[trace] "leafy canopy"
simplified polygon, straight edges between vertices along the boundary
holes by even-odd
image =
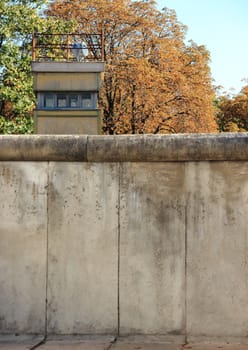
[[[229,95],[220,96],[216,99],[217,115],[217,123],[218,121],[220,131],[229,132],[244,132],[248,131],[248,84],[242,88],[240,93],[234,96],[227,96]]]
[[[29,122],[27,118],[31,118],[33,109],[35,105],[35,97],[33,93],[31,69],[31,41],[33,32],[54,32],[58,31],[71,30],[73,26],[72,22],[65,23],[53,18],[47,18],[41,15],[43,7],[47,4],[47,0],[20,0],[12,1],[0,0],[0,114],[1,118],[0,127],[0,133],[21,133],[32,132],[32,121]]]
[[[91,33],[103,29],[105,36],[105,49],[106,71],[101,96],[101,106],[104,112],[103,123],[103,129],[106,134],[137,133],[201,132],[215,132],[217,128],[214,113],[213,101],[214,95],[212,87],[209,66],[209,54],[204,46],[199,46],[194,43],[185,44],[184,40],[186,28],[178,20],[175,11],[166,8],[161,11],[157,10],[155,1],[151,0],[132,1],[128,0],[89,0],[85,1],[73,0],[69,1],[55,0],[49,4],[47,15],[66,20],[73,18],[77,21],[77,30]]]
[[[185,28],[177,19],[175,11],[166,8],[161,11],[157,11],[155,1],[151,0],[132,1],[128,0],[74,0],[68,1],[56,0],[49,3],[45,0],[27,1],[22,0],[12,1],[0,1],[0,115],[5,122],[30,118],[35,104],[35,98],[33,94],[30,62],[31,32],[58,33],[80,31],[91,33],[104,29],[106,70],[100,101],[104,113],[103,120],[103,131],[107,134],[136,133],[206,132],[217,131],[212,102],[214,95],[212,87],[209,66],[209,54],[204,46],[199,46],[194,43],[184,44]],[[0,132],[8,132],[5,130],[22,130],[20,127],[14,128],[10,127],[6,128],[0,127]],[[23,132],[26,132],[26,125],[32,125],[24,122]],[[41,10],[48,8],[45,17]]]

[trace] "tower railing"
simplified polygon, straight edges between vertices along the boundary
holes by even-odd
[[[58,34],[33,33],[32,46],[32,60],[35,62],[44,62],[48,61],[63,62],[67,62],[104,61],[104,37],[103,32],[99,33],[90,33],[92,34],[84,33]]]

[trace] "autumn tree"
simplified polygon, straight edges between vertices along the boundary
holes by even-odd
[[[220,131],[229,132],[237,132],[248,131],[248,86],[244,86],[239,94],[232,96],[227,95],[221,96],[216,99],[217,113],[217,120],[219,127]]]
[[[69,1],[55,0],[50,4],[47,14],[51,17],[69,19],[74,18],[77,22],[77,31],[92,33],[103,29],[105,36],[105,49],[106,71],[101,97],[101,103],[104,112],[103,121],[103,129],[106,134],[137,133],[205,132],[215,132],[217,129],[212,102],[214,97],[211,82],[209,67],[209,55],[206,49],[193,43],[186,45],[184,41],[185,27],[178,22],[175,11],[166,8],[161,11],[157,10],[155,1],[151,0],[132,1],[128,0],[89,0],[85,1],[73,0]]]

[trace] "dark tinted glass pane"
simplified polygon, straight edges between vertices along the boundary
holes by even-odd
[[[92,100],[92,94],[90,93],[83,93],[82,96],[82,107],[85,108],[91,108],[93,107]]]
[[[65,108],[67,106],[67,102],[66,95],[58,95],[57,98],[57,107],[60,108]]]
[[[45,94],[44,97],[44,107],[49,108],[54,108],[54,95],[52,94]]]
[[[69,97],[69,107],[74,108],[79,107],[79,100],[78,95],[72,95],[70,96]]]
[[[82,94],[82,98],[85,99],[91,99],[91,93],[89,92],[85,92]]]

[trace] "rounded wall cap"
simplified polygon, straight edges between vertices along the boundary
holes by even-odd
[[[223,133],[219,134],[181,134],[159,135],[105,135],[107,136],[98,135],[0,135],[0,160],[33,161],[73,161],[96,162],[132,162],[203,161],[248,160],[248,133]]]

